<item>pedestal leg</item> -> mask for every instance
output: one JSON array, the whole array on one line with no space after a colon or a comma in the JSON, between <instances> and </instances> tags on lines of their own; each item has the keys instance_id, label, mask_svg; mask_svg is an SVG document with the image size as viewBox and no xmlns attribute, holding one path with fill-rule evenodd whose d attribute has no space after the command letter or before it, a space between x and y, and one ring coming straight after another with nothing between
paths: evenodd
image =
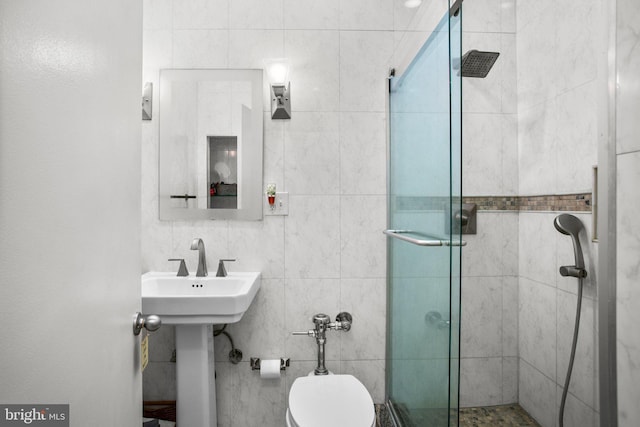
<instances>
[{"instance_id":1,"label":"pedestal leg","mask_svg":"<svg viewBox=\"0 0 640 427\"><path fill-rule=\"evenodd\" d=\"M177 352L176 359L177 395L177 425L181 427L217 427L215 383L215 372L212 329L211 325L176 325L176 346Z\"/></svg>"}]
</instances>

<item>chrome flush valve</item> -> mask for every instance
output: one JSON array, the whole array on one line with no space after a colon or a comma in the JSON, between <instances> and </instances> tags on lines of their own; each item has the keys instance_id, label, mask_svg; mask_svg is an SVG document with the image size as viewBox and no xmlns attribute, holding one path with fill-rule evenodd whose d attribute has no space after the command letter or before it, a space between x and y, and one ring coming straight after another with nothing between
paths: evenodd
<instances>
[{"instance_id":1,"label":"chrome flush valve","mask_svg":"<svg viewBox=\"0 0 640 427\"><path fill-rule=\"evenodd\" d=\"M346 312L340 312L336 318L336 322L329 325L330 329L349 331L351 328L352 321L352 317L350 313Z\"/></svg>"},{"instance_id":2,"label":"chrome flush valve","mask_svg":"<svg viewBox=\"0 0 640 427\"><path fill-rule=\"evenodd\" d=\"M312 319L315 325L315 329L308 330L307 332L293 332L292 335L307 335L315 338L318 346L317 356L318 360L318 365L314 370L315 375L327 375L329 372L325 366L325 355L326 331L331 329L339 331L348 331L351 329L352 317L350 313L346 312L342 312L337 315L335 322L331 322L328 315L321 313L314 315Z\"/></svg>"}]
</instances>

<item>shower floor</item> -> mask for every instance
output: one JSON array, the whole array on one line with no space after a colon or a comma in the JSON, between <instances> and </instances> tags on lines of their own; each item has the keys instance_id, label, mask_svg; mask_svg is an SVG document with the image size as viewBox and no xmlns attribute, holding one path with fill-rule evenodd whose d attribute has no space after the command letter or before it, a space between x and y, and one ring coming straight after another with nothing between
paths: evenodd
<instances>
[{"instance_id":1,"label":"shower floor","mask_svg":"<svg viewBox=\"0 0 640 427\"><path fill-rule=\"evenodd\" d=\"M522 408L515 403L510 405L506 405L487 407L461 408L459 414L459 427L482 427L505 426L527 426L540 427L538 423Z\"/></svg>"},{"instance_id":2,"label":"shower floor","mask_svg":"<svg viewBox=\"0 0 640 427\"><path fill-rule=\"evenodd\" d=\"M461 408L459 412L459 426L462 427L523 427L541 427L523 408L516 404L505 405L486 407ZM393 424L389 418L385 405L376 405L377 421L377 427L393 427ZM434 413L432 412L425 417L425 427L434 422ZM409 422L410 427L424 427L419 424ZM437 422L437 424L447 425L446 417L441 419L443 423Z\"/></svg>"}]
</instances>

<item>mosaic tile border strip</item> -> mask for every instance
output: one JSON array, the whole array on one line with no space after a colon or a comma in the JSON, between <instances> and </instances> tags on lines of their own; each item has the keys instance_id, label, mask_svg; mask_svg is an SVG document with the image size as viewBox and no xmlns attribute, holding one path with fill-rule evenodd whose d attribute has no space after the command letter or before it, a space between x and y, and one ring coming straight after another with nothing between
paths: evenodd
<instances>
[{"instance_id":1,"label":"mosaic tile border strip","mask_svg":"<svg viewBox=\"0 0 640 427\"><path fill-rule=\"evenodd\" d=\"M475 203L479 210L523 211L573 211L588 212L592 211L592 193L576 193L578 194L554 195L526 196L491 196L463 197L463 203Z\"/></svg>"},{"instance_id":2,"label":"mosaic tile border strip","mask_svg":"<svg viewBox=\"0 0 640 427\"><path fill-rule=\"evenodd\" d=\"M463 197L463 203L475 203L479 210L520 211L571 211L588 212L592 211L592 193L577 193L573 194L526 196L483 196ZM401 212L414 211L446 211L450 205L450 200L446 197L397 196L392 198L392 210Z\"/></svg>"}]
</instances>

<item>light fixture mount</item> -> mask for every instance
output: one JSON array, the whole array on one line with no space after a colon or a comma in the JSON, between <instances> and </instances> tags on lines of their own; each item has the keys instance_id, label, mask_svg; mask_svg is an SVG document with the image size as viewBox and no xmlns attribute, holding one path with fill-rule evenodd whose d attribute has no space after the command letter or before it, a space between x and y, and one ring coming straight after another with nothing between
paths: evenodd
<instances>
[{"instance_id":1,"label":"light fixture mount","mask_svg":"<svg viewBox=\"0 0 640 427\"><path fill-rule=\"evenodd\" d=\"M272 119L291 119L291 113L290 88L290 82L285 85L271 85L271 109Z\"/></svg>"},{"instance_id":2,"label":"light fixture mount","mask_svg":"<svg viewBox=\"0 0 640 427\"><path fill-rule=\"evenodd\" d=\"M287 58L264 59L265 69L270 84L271 108L272 119L291 119L291 98L289 76L290 64Z\"/></svg>"}]
</instances>

